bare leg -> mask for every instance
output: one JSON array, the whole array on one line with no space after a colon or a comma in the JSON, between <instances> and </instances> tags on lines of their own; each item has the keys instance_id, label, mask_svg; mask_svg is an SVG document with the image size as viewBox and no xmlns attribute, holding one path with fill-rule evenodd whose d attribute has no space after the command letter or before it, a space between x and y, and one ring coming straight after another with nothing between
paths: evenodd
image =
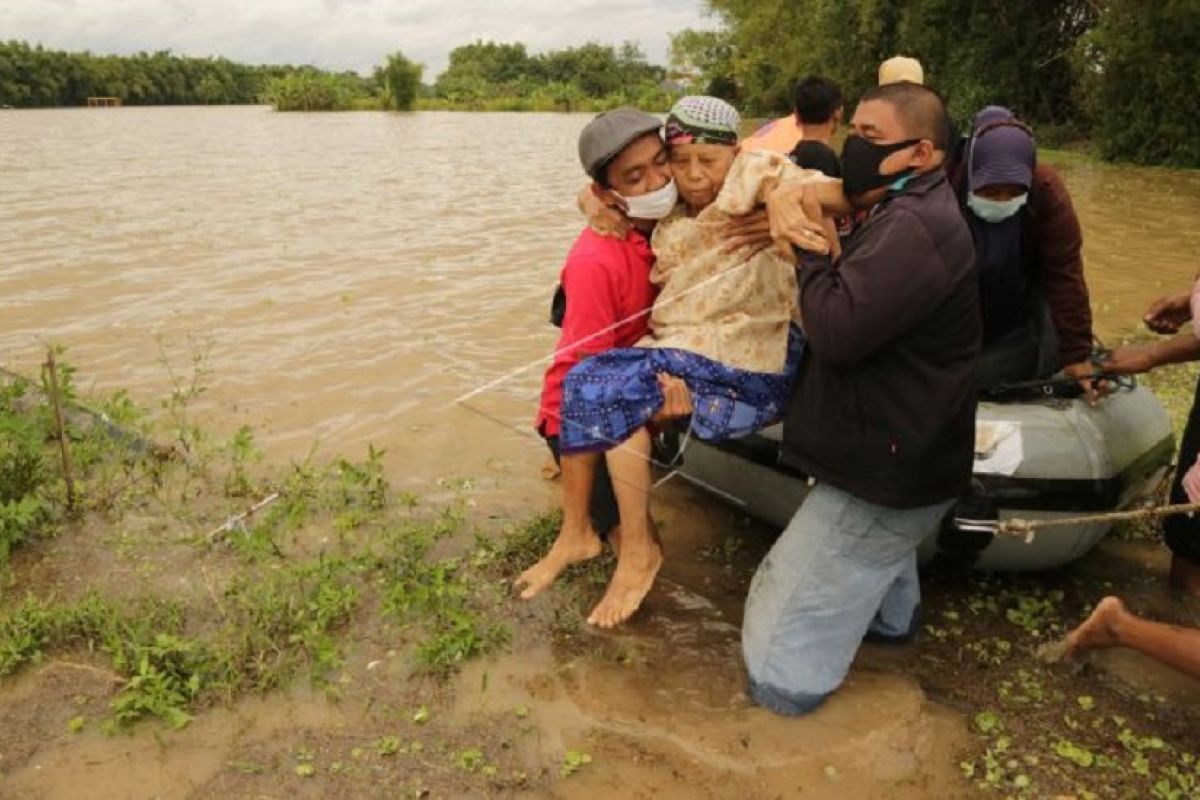
<instances>
[{"instance_id":1,"label":"bare leg","mask_svg":"<svg viewBox=\"0 0 1200 800\"><path fill-rule=\"evenodd\" d=\"M1171 562L1170 583L1173 587L1191 596L1200 597L1200 566L1178 555L1173 555Z\"/></svg>"},{"instance_id":2,"label":"bare leg","mask_svg":"<svg viewBox=\"0 0 1200 800\"><path fill-rule=\"evenodd\" d=\"M588 618L588 623L604 628L614 627L629 618L637 609L653 584L662 563L662 549L649 514L649 494L651 486L650 458L651 440L647 429L641 428L621 445L607 453L608 465L612 478L622 524L617 567L606 593Z\"/></svg>"},{"instance_id":3,"label":"bare leg","mask_svg":"<svg viewBox=\"0 0 1200 800\"><path fill-rule=\"evenodd\" d=\"M1144 619L1129 612L1117 597L1105 597L1097 606L1087 620L1067 635L1068 655L1090 650L1123 646L1140 652L1164 664L1200 680L1200 630L1176 626Z\"/></svg>"},{"instance_id":4,"label":"bare leg","mask_svg":"<svg viewBox=\"0 0 1200 800\"><path fill-rule=\"evenodd\" d=\"M567 566L595 557L601 553L602 545L589 519L589 499L600 454L592 453L562 455L563 517L562 528L547 554L515 579L514 586L521 590L521 599L530 599L549 586Z\"/></svg>"}]
</instances>

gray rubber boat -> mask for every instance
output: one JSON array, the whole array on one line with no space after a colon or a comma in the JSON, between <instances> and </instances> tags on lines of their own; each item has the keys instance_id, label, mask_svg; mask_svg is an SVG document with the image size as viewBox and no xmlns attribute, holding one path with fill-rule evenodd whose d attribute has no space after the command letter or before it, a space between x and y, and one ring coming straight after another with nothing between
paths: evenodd
<instances>
[{"instance_id":1,"label":"gray rubber boat","mask_svg":"<svg viewBox=\"0 0 1200 800\"><path fill-rule=\"evenodd\" d=\"M1117 391L1093 408L1081 399L1038 399L1029 401L980 404L976 424L976 449L972 487L947 517L940 530L922 545L921 560L947 559L979 569L1024 571L1053 568L1081 557L1109 532L1111 525L1103 522L1042 530L1031 542L992 533L970 522L1015 518L1030 520L1104 512L1133 507L1151 496L1169 470L1175 449L1171 420L1153 394L1141 386ZM810 486L807 477L779 463L780 426L754 435L717 444L691 440L680 471L694 483L773 526L783 528L801 502Z\"/></svg>"}]
</instances>

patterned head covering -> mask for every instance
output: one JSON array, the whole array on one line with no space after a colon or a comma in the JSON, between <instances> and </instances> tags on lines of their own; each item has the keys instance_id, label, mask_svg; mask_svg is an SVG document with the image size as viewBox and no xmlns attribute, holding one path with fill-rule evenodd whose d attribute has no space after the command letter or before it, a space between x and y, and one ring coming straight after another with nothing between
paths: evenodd
<instances>
[{"instance_id":1,"label":"patterned head covering","mask_svg":"<svg viewBox=\"0 0 1200 800\"><path fill-rule=\"evenodd\" d=\"M736 145L738 141L738 130L741 120L738 111L723 99L707 96L687 96L680 99L672 108L667 118L665 136L668 145L683 144L716 144L730 146Z\"/></svg>"}]
</instances>

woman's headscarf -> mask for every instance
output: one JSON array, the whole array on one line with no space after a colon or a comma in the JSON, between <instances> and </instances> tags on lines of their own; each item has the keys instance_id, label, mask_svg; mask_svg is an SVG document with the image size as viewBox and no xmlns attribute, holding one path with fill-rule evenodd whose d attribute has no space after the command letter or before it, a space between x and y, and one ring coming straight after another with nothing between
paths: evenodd
<instances>
[{"instance_id":1,"label":"woman's headscarf","mask_svg":"<svg viewBox=\"0 0 1200 800\"><path fill-rule=\"evenodd\" d=\"M683 144L716 144L732 146L737 144L741 118L736 109L726 101L711 96L685 96L675 103L668 116L665 127L665 138L668 145Z\"/></svg>"}]
</instances>

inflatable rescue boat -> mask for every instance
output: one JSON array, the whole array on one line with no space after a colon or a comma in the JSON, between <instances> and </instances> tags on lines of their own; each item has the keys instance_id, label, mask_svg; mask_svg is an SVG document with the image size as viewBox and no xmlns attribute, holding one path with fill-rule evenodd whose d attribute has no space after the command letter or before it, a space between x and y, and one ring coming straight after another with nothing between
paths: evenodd
<instances>
[{"instance_id":1,"label":"inflatable rescue boat","mask_svg":"<svg viewBox=\"0 0 1200 800\"><path fill-rule=\"evenodd\" d=\"M1050 397L1009 402L981 402L977 411L975 453L972 486L920 550L922 562L938 558L985 570L1038 570L1056 567L1085 555L1109 530L1112 524L1101 522L1044 529L1029 541L996 534L987 523L1008 519L1032 520L1100 513L1128 508L1151 495L1169 469L1175 448L1171 420L1153 394L1142 386L1126 386L1115 391L1094 407L1083 400ZM775 527L784 527L804 498L809 486L809 478L779 462L780 425L756 434L720 443L691 440L679 471L693 483Z\"/></svg>"}]
</instances>

